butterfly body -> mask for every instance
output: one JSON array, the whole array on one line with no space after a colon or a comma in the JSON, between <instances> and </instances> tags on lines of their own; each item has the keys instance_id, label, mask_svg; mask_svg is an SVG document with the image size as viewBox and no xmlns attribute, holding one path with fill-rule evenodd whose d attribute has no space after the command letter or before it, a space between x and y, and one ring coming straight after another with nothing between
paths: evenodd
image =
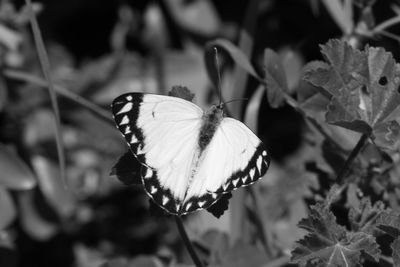
<instances>
[{"instance_id":1,"label":"butterfly body","mask_svg":"<svg viewBox=\"0 0 400 267\"><path fill-rule=\"evenodd\" d=\"M241 186L245 186L254 182L264 175L269 165L269 157L262 142L241 122L231 118L224 117L223 105L216 105L205 112L193 103L179 98L152 94L128 93L118 97L113 101L112 109L117 126L127 142L132 152L143 165L142 172L142 181L147 194L161 207L170 213L180 215L211 206L224 194Z\"/></svg>"}]
</instances>

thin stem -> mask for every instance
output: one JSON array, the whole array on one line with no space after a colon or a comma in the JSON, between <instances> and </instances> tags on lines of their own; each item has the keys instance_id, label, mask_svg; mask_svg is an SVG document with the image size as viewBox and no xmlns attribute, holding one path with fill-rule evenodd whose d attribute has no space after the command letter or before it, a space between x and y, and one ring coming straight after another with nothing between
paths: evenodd
<instances>
[{"instance_id":1,"label":"thin stem","mask_svg":"<svg viewBox=\"0 0 400 267\"><path fill-rule=\"evenodd\" d=\"M76 103L92 112L96 116L100 119L108 123L114 127L114 123L111 118L110 113L97 105L89 101L77 94L59 85L55 85L54 88L56 93ZM48 84L44 79L28 73L15 70L7 69L2 72L8 78L26 82L37 86L46 88Z\"/></svg>"},{"instance_id":2,"label":"thin stem","mask_svg":"<svg viewBox=\"0 0 400 267\"><path fill-rule=\"evenodd\" d=\"M54 84L51 77L50 70L50 65L49 61L43 40L41 33L32 5L31 0L25 0L28 10L30 22L32 28L34 40L44 76L47 82L47 87L49 92L52 108L54 112L56 127L55 132L57 151L60 167L61 178L65 189L69 188L68 187L65 175L65 159L64 150L62 145L61 128L59 109L56 94L54 88Z\"/></svg>"},{"instance_id":3,"label":"thin stem","mask_svg":"<svg viewBox=\"0 0 400 267\"><path fill-rule=\"evenodd\" d=\"M380 32L384 30L389 27L394 26L396 24L400 23L400 16L395 16L381 23L375 27L372 31L373 32Z\"/></svg>"},{"instance_id":4,"label":"thin stem","mask_svg":"<svg viewBox=\"0 0 400 267\"><path fill-rule=\"evenodd\" d=\"M188 236L183 225L183 223L180 216L176 215L175 218L176 223L178 228L178 230L185 245L192 259L196 266L197 267L204 267L201 261L196 253L190 240L188 237Z\"/></svg>"},{"instance_id":5,"label":"thin stem","mask_svg":"<svg viewBox=\"0 0 400 267\"><path fill-rule=\"evenodd\" d=\"M342 183L344 178L348 171L351 164L352 164L356 157L364 146L369 137L369 135L367 134L363 134L360 138L358 142L350 154L345 162L345 163L339 172L336 178L336 182L339 184L341 184Z\"/></svg>"},{"instance_id":6,"label":"thin stem","mask_svg":"<svg viewBox=\"0 0 400 267\"><path fill-rule=\"evenodd\" d=\"M219 103L221 106L222 100L222 92L221 79L219 63L218 55L218 51L216 47L214 47L215 57L215 65L217 73L218 80L217 82L217 86L219 97Z\"/></svg>"}]
</instances>

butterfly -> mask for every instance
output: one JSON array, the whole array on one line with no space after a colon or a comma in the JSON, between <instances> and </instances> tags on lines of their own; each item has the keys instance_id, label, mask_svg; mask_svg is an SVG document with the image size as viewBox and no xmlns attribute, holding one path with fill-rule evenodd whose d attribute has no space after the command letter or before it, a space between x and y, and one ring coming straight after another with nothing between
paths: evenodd
<instances>
[{"instance_id":1,"label":"butterfly","mask_svg":"<svg viewBox=\"0 0 400 267\"><path fill-rule=\"evenodd\" d=\"M216 105L204 112L200 107L191 102L178 97L141 93L129 93L118 96L112 103L112 111L116 125L124 137L131 151L143 166L141 173L143 184L146 192L154 202L169 213L176 215L181 215L210 207L225 194L239 187L252 184L265 174L270 164L270 158L262 141L243 123L235 119L224 116L223 104Z\"/></svg>"}]
</instances>

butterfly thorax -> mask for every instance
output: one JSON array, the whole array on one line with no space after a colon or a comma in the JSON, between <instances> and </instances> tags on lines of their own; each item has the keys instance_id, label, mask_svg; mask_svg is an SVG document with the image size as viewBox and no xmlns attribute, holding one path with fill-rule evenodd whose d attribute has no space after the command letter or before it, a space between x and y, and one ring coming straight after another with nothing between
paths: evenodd
<instances>
[{"instance_id":1,"label":"butterfly thorax","mask_svg":"<svg viewBox=\"0 0 400 267\"><path fill-rule=\"evenodd\" d=\"M223 110L222 105L216 105L218 106L214 106L203 114L201 130L200 128L199 140L198 143L200 151L204 151L204 150L210 142L223 118Z\"/></svg>"}]
</instances>

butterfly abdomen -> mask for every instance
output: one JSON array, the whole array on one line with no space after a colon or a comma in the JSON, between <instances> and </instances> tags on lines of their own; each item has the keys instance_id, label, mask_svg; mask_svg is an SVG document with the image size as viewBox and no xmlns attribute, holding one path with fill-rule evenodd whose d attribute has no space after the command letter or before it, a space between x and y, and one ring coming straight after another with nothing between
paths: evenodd
<instances>
[{"instance_id":1,"label":"butterfly abdomen","mask_svg":"<svg viewBox=\"0 0 400 267\"><path fill-rule=\"evenodd\" d=\"M223 110L217 106L216 106L214 107L213 107L203 115L203 121L202 125L200 129L198 145L201 152L205 149L210 142L223 118Z\"/></svg>"}]
</instances>

